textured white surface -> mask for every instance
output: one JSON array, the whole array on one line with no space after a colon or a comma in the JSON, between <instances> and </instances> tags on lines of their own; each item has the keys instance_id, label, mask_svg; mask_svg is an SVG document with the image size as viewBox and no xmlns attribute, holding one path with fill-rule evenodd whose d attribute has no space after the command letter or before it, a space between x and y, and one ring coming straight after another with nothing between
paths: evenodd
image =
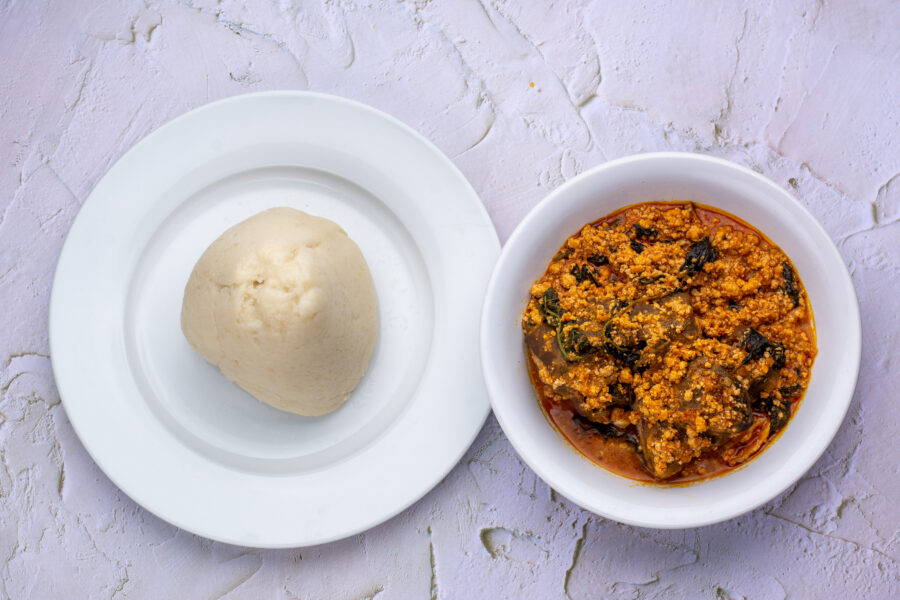
<instances>
[{"instance_id":1,"label":"textured white surface","mask_svg":"<svg viewBox=\"0 0 900 600\"><path fill-rule=\"evenodd\" d=\"M900 6L895 2L730 2L704 8L685 1L638 7L629 2L337 2L300 4L260 2L0 2L0 298L5 308L0 327L0 597L395 598L650 598L683 595L712 598L897 597L900 586L900 472L897 338L899 330L900 223ZM757 169L794 193L822 222L848 263L859 295L864 333L862 371L848 419L825 455L797 485L757 511L727 523L688 531L652 531L618 525L580 510L543 484L520 462L492 418L456 469L432 492L402 515L367 533L333 544L293 551L257 551L217 544L188 535L146 513L111 485L88 457L69 426L50 373L46 323L51 277L64 236L80 204L109 166L140 138L176 115L220 97L263 89L311 89L359 99L402 119L431 139L455 161L481 195L503 240L529 208L562 181L606 159L648 150L690 150L722 156Z\"/></svg>"}]
</instances>

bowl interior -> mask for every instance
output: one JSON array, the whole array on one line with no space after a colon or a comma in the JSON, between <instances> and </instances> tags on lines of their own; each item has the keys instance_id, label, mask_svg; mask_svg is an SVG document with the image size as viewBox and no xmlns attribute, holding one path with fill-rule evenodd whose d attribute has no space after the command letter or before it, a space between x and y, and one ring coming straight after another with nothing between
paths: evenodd
<instances>
[{"instance_id":1,"label":"bowl interior","mask_svg":"<svg viewBox=\"0 0 900 600\"><path fill-rule=\"evenodd\" d=\"M558 491L589 510L626 523L656 527L687 527L717 522L746 512L777 495L803 474L825 450L842 422L855 386L860 350L859 314L854 291L842 259L820 225L795 199L766 178L729 162L698 155L667 153L640 155L608 163L568 181L534 208L511 236L495 268L482 315L482 362L494 412L512 444L537 474ZM520 321L531 283L540 276L563 241L584 225L625 205L656 200L693 201L723 209L755 226L783 249L792 260L811 298L817 334L818 353L806 397L785 431L768 449L741 469L688 486L660 486L640 484L604 470L580 455L545 419L528 378Z\"/></svg>"}]
</instances>

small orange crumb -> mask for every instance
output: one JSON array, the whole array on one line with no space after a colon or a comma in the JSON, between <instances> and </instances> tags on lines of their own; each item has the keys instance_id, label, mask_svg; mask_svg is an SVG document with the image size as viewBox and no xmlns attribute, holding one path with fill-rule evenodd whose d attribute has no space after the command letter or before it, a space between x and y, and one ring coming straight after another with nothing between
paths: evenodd
<instances>
[{"instance_id":1,"label":"small orange crumb","mask_svg":"<svg viewBox=\"0 0 900 600\"><path fill-rule=\"evenodd\" d=\"M535 84L533 81L529 83L529 86L532 88L536 87L535 86Z\"/></svg>"}]
</instances>

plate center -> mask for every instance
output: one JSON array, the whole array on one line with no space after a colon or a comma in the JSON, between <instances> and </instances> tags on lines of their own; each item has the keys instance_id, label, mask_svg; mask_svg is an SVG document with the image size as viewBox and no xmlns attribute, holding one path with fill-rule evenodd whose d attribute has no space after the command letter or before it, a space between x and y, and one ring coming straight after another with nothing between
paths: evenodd
<instances>
[{"instance_id":1,"label":"plate center","mask_svg":"<svg viewBox=\"0 0 900 600\"><path fill-rule=\"evenodd\" d=\"M131 280L125 315L126 346L130 365L143 399L168 430L181 441L215 461L240 469L289 473L320 468L356 452L390 427L415 393L425 367L433 333L433 299L427 268L417 244L402 223L382 201L361 187L334 174L304 167L281 166L247 170L220 180L185 199L160 225L143 251ZM304 417L282 412L263 404L231 382L190 348L180 329L180 313L185 284L196 261L211 242L232 225L273 206L288 206L336 221L360 247L373 275L378 302L379 331L376 347L365 376L347 402L335 412L321 417Z\"/></svg>"}]
</instances>

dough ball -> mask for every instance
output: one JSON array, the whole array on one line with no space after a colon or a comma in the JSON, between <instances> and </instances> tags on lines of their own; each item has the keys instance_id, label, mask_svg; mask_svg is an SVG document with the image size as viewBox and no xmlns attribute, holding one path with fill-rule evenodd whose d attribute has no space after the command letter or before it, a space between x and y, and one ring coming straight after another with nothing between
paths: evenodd
<instances>
[{"instance_id":1,"label":"dough ball","mask_svg":"<svg viewBox=\"0 0 900 600\"><path fill-rule=\"evenodd\" d=\"M344 403L365 372L375 345L377 330L377 307L373 279L360 249L335 222L283 206L264 211L228 229L208 247L194 267L185 290L181 319L182 331L192 347L232 381L263 402L282 410L306 416L320 415L333 411Z\"/></svg>"}]
</instances>

